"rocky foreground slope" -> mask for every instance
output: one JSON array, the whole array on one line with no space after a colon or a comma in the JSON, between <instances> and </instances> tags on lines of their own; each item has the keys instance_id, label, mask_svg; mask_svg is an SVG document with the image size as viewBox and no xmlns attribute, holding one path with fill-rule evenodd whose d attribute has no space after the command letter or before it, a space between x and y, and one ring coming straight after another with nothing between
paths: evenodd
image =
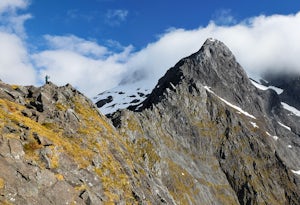
<instances>
[{"instance_id":1,"label":"rocky foreground slope","mask_svg":"<svg viewBox=\"0 0 300 205\"><path fill-rule=\"evenodd\" d=\"M143 103L115 113L108 119L100 113L90 101L69 85L58 87L50 83L39 88L16 86L0 83L0 202L6 204L233 204L300 204L300 137L299 117L283 108L278 94L271 90L261 91L253 85L228 48L220 41L208 39L198 52L180 61L161 78L155 88Z\"/></svg>"}]
</instances>

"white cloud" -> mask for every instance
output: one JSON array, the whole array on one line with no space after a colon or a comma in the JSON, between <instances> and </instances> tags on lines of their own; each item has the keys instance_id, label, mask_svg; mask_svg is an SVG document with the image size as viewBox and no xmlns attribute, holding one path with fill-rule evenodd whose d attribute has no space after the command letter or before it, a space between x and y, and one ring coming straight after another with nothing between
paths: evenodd
<instances>
[{"instance_id":1,"label":"white cloud","mask_svg":"<svg viewBox=\"0 0 300 205\"><path fill-rule=\"evenodd\" d=\"M255 77L270 69L274 71L296 72L300 75L300 61L297 59L300 52L300 41L298 40L300 35L300 11L298 14L285 16L281 15L265 16L260 16L252 18L232 26L216 26L213 21L207 26L192 30L176 29L169 30L157 41L148 45L146 48L134 54L128 62L128 67L144 70L150 78L157 79L170 67L174 65L179 59L197 51L208 37L214 37L224 42L233 52L239 62L250 76Z\"/></svg>"},{"instance_id":2,"label":"white cloud","mask_svg":"<svg viewBox=\"0 0 300 205\"><path fill-rule=\"evenodd\" d=\"M3 80L7 83L18 84L36 84L36 74L29 61L29 57L26 48L23 44L22 40L15 35L6 33L0 32L0 76L1 80Z\"/></svg>"},{"instance_id":3,"label":"white cloud","mask_svg":"<svg viewBox=\"0 0 300 205\"><path fill-rule=\"evenodd\" d=\"M27 36L26 35L24 27L24 22L32 17L30 14L25 14L19 15L17 12L18 10L27 8L29 4L29 0L1 0L0 3L0 30L9 33L14 33L23 38Z\"/></svg>"},{"instance_id":4,"label":"white cloud","mask_svg":"<svg viewBox=\"0 0 300 205\"><path fill-rule=\"evenodd\" d=\"M22 15L16 15L11 16L5 20L7 20L7 22L4 30L7 32L11 33L15 33L16 34L20 37L22 38L26 38L27 37L24 26L24 22L33 17L29 14L26 14Z\"/></svg>"},{"instance_id":5,"label":"white cloud","mask_svg":"<svg viewBox=\"0 0 300 205\"><path fill-rule=\"evenodd\" d=\"M117 9L115 10L108 10L106 14L106 22L107 24L112 26L116 26L120 25L120 23L125 21L127 17L129 12L128 11L128 10Z\"/></svg>"},{"instance_id":6,"label":"white cloud","mask_svg":"<svg viewBox=\"0 0 300 205\"><path fill-rule=\"evenodd\" d=\"M25 0L1 0L0 3L0 69L0 79L8 83L21 84L36 84L36 72L33 68L30 62L30 54L29 54L24 41L24 37L26 36L24 26L24 22L32 16L29 14L18 15L17 12L18 9L25 9L29 5L29 1Z\"/></svg>"},{"instance_id":7,"label":"white cloud","mask_svg":"<svg viewBox=\"0 0 300 205\"><path fill-rule=\"evenodd\" d=\"M90 41L77 37L73 35L63 36L56 36L46 35L45 38L48 43L49 47L53 49L60 49L72 51L81 54L85 56L96 57L102 57L102 56L107 54L108 52L107 48L99 45L95 42Z\"/></svg>"},{"instance_id":8,"label":"white cloud","mask_svg":"<svg viewBox=\"0 0 300 205\"><path fill-rule=\"evenodd\" d=\"M17 9L22 9L26 8L29 4L29 1L27 0L1 0L0 3L0 14L4 12L11 12L16 10Z\"/></svg>"},{"instance_id":9,"label":"white cloud","mask_svg":"<svg viewBox=\"0 0 300 205\"><path fill-rule=\"evenodd\" d=\"M64 36L58 37L46 36L46 39L49 40L52 45L55 49L44 51L34 55L33 57L36 67L40 68L40 79L44 78L45 74L50 75L51 81L59 85L70 83L79 89L90 97L95 95L101 91L111 88L119 83L126 69L123 63L128 57L131 52L132 48L131 46L124 48L122 52L118 53L111 53L104 47L100 46L94 42L89 42L74 36ZM94 55L91 58L90 54Z\"/></svg>"},{"instance_id":10,"label":"white cloud","mask_svg":"<svg viewBox=\"0 0 300 205\"><path fill-rule=\"evenodd\" d=\"M246 23L227 28L215 28L214 36L225 42L237 57L237 59L244 67L249 74L255 74L263 72L268 69L275 71L281 70L287 72L296 72L300 73L300 64L297 55L300 51L300 41L298 39L300 35L300 11L298 14L286 16L277 15L269 16L270 17L262 16L256 17L251 19Z\"/></svg>"}]
</instances>

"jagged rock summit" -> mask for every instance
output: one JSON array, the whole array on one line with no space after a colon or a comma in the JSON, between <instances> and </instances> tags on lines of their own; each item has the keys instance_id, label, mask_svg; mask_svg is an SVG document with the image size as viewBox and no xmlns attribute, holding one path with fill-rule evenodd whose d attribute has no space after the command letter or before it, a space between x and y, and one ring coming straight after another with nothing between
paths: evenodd
<instances>
[{"instance_id":1,"label":"jagged rock summit","mask_svg":"<svg viewBox=\"0 0 300 205\"><path fill-rule=\"evenodd\" d=\"M245 72L237 62L234 56L225 44L215 39L207 39L199 51L179 61L173 68L169 69L164 77L160 79L157 85L150 96L145 103L145 107L149 107L149 104L158 102L163 96L162 94L166 88L173 89L177 85L184 81L187 83L190 89L194 88L200 85L200 84L214 89L215 92L220 95L236 101L237 98L242 98L238 95L251 92L253 88Z\"/></svg>"},{"instance_id":2,"label":"jagged rock summit","mask_svg":"<svg viewBox=\"0 0 300 205\"><path fill-rule=\"evenodd\" d=\"M300 154L299 125L300 117L282 106L281 98L272 90L261 90L254 86L231 52L222 42L209 38L198 52L181 60L162 77L152 92L143 103L113 113L110 120L98 112L93 103L69 85L59 87L50 83L39 88L8 85L0 82L0 202L6 204L193 204L300 204L300 163L298 159Z\"/></svg>"}]
</instances>

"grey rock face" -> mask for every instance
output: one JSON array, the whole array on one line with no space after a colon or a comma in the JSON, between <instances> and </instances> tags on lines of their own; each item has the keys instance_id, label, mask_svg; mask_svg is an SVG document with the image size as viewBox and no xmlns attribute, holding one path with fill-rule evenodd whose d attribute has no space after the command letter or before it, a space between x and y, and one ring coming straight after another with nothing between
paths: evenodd
<instances>
[{"instance_id":1,"label":"grey rock face","mask_svg":"<svg viewBox=\"0 0 300 205\"><path fill-rule=\"evenodd\" d=\"M100 108L106 104L109 103L113 101L113 97L112 96L108 96L107 98L100 100L96 103L97 107Z\"/></svg>"},{"instance_id":2,"label":"grey rock face","mask_svg":"<svg viewBox=\"0 0 300 205\"><path fill-rule=\"evenodd\" d=\"M215 40L207 40L201 49L196 53L180 61L162 77L150 95L142 104L130 108L133 112L125 111L116 114L112 120L123 134L134 141L140 140L141 136L150 141L155 147L154 152L162 159L154 164L150 173L155 170L155 179L168 191L170 196L179 204L296 204L300 202L299 176L290 171L299 169L300 165L295 156L300 154L299 141L296 130L295 119L288 116L281 106L279 96L273 91L260 91L251 84L247 76L230 51L222 42ZM140 132L131 132L129 122L139 126ZM192 180L186 188L181 177L185 177L187 181ZM295 145L291 151L289 144ZM184 186L184 192L178 185ZM288 126L295 127L289 131Z\"/></svg>"}]
</instances>

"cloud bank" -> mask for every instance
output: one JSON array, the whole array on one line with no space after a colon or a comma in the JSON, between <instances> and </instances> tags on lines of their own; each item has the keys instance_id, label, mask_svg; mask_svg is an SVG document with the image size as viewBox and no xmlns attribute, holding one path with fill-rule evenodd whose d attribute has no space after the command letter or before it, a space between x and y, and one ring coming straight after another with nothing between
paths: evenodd
<instances>
[{"instance_id":1,"label":"cloud bank","mask_svg":"<svg viewBox=\"0 0 300 205\"><path fill-rule=\"evenodd\" d=\"M298 40L300 33L300 12L294 15L286 15L260 16L247 19L237 24L229 26L218 26L212 21L205 27L200 27L194 30L176 29L169 30L162 34L156 42L151 43L145 48L133 54L129 59L126 65L133 70L137 69L141 74L142 70L148 76L156 80L164 74L166 70L175 64L179 59L199 50L201 46L208 37L212 37L223 41L232 51L249 76L256 78L268 70L275 72L283 71L300 74L300 62L298 59L298 54L300 51L300 41Z\"/></svg>"},{"instance_id":2,"label":"cloud bank","mask_svg":"<svg viewBox=\"0 0 300 205\"><path fill-rule=\"evenodd\" d=\"M132 50L131 46L124 48L122 52L116 53L111 52L105 47L101 46L94 42L88 41L72 36L65 36L61 37L55 36L47 36L45 37L52 49L46 50L38 53L32 56L36 67L39 68L39 78L42 79L46 75L50 75L51 79L50 80L55 83L61 85L68 83L70 83L86 94L91 97L104 90L109 89L117 85L120 81L126 70L125 68L125 63Z\"/></svg>"},{"instance_id":3,"label":"cloud bank","mask_svg":"<svg viewBox=\"0 0 300 205\"><path fill-rule=\"evenodd\" d=\"M29 4L28 0L1 0L0 3L0 55L0 79L9 83L18 84L36 84L37 79L36 72L32 65L30 61L30 53L28 52L26 44L24 38L26 37L25 30L23 25L25 21L29 19L31 15L27 14L20 15L16 12L21 9L26 9Z\"/></svg>"},{"instance_id":4,"label":"cloud bank","mask_svg":"<svg viewBox=\"0 0 300 205\"><path fill-rule=\"evenodd\" d=\"M41 85L46 74L51 76L51 81L59 85L70 83L88 96L92 97L105 90L116 86L121 83L133 82L146 77L154 85L161 76L180 59L199 50L204 41L209 37L213 37L222 41L231 49L242 66L250 76L255 77L267 70L293 72L300 74L300 62L298 58L300 51L300 13L289 15L256 16L233 24L220 25L216 22L212 21L206 26L190 30L174 28L167 30L157 37L156 41L139 50L134 50L133 46L122 46L114 41L110 46L102 45L93 40L80 38L73 35L56 36L52 35L44 35L45 48L34 53L29 52L27 48L31 45L26 40L26 31L23 25L24 21L29 18L30 14L17 15L17 9L26 9L28 2L24 0L6 0L0 2L0 15L6 12L7 19L22 19L18 21L6 21L10 24L0 22L0 79L9 83ZM112 13L111 17L117 17L121 20L126 18L128 13ZM118 49L111 48L112 44L117 45ZM235 19L226 19L232 23Z\"/></svg>"}]
</instances>

